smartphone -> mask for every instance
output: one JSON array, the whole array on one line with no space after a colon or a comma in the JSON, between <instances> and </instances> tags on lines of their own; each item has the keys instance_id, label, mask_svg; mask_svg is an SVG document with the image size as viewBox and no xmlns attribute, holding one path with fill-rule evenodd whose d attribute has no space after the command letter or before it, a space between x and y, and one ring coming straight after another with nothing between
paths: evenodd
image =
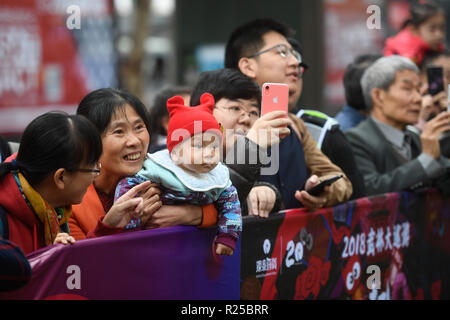
<instances>
[{"instance_id":1,"label":"smartphone","mask_svg":"<svg viewBox=\"0 0 450 320\"><path fill-rule=\"evenodd\" d=\"M313 187L307 190L306 190L310 195L317 196L321 194L324 190L325 186L329 186L336 181L343 177L343 175L341 174L326 179L320 182L320 183Z\"/></svg>"},{"instance_id":2,"label":"smartphone","mask_svg":"<svg viewBox=\"0 0 450 320\"><path fill-rule=\"evenodd\" d=\"M443 74L443 69L442 67L434 66L431 66L427 67L427 75L429 90L428 88L429 94L433 95L433 96L442 91L444 91Z\"/></svg>"},{"instance_id":3,"label":"smartphone","mask_svg":"<svg viewBox=\"0 0 450 320\"><path fill-rule=\"evenodd\" d=\"M270 112L275 111L282 111L286 112L286 116L287 118L288 109L289 89L287 84L279 83L264 83L262 86L261 114L264 115Z\"/></svg>"},{"instance_id":4,"label":"smartphone","mask_svg":"<svg viewBox=\"0 0 450 320\"><path fill-rule=\"evenodd\" d=\"M447 93L448 104L447 105L447 112L450 112L450 84L448 84Z\"/></svg>"}]
</instances>

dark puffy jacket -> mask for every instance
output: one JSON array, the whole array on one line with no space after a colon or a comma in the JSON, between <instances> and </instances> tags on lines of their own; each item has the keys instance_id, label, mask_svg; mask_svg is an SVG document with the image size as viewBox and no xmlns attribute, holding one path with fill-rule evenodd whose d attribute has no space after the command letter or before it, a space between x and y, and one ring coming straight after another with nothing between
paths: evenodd
<instances>
[{"instance_id":1,"label":"dark puffy jacket","mask_svg":"<svg viewBox=\"0 0 450 320\"><path fill-rule=\"evenodd\" d=\"M272 212L281 210L281 196L276 187L268 183L262 182L256 182L260 175L261 167L268 162L266 150L261 148L255 143L243 136L237 139L233 147L233 150L228 150L225 162L229 170L231 182L236 187L241 205L242 211L242 215L247 215L247 197L253 187L262 185L267 186L273 189L276 195L276 202Z\"/></svg>"},{"instance_id":2,"label":"dark puffy jacket","mask_svg":"<svg viewBox=\"0 0 450 320\"><path fill-rule=\"evenodd\" d=\"M323 113L315 110L305 110L301 109L297 114L305 123L310 133L317 142L318 143L318 147L330 160L333 163L341 168L351 182L353 187L353 192L350 199L356 199L366 196L365 186L363 177L356 164L354 153L350 144L347 140L337 121Z\"/></svg>"}]
</instances>

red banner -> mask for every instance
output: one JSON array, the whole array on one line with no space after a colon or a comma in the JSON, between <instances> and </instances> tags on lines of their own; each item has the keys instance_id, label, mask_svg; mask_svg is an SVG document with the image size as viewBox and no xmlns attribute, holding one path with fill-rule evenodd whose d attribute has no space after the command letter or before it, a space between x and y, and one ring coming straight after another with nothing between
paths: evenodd
<instances>
[{"instance_id":1,"label":"red banner","mask_svg":"<svg viewBox=\"0 0 450 320\"><path fill-rule=\"evenodd\" d=\"M252 218L245 218L242 247L241 270L241 299L390 299L441 299L450 296L450 289L448 264L450 260L449 243L450 199L432 190L425 194L401 193L393 193L370 198L366 198L310 213L302 209L289 210L272 216L267 220Z\"/></svg>"},{"instance_id":2,"label":"red banner","mask_svg":"<svg viewBox=\"0 0 450 320\"><path fill-rule=\"evenodd\" d=\"M112 14L111 1L107 0L92 1L74 0L2 0L0 4L0 134L20 134L29 122L40 114L52 110L62 110L73 114L80 100L91 90L98 87L114 85L115 73L115 66L112 36L108 36L112 29L111 18ZM104 75L102 80L99 75Z\"/></svg>"}]
</instances>

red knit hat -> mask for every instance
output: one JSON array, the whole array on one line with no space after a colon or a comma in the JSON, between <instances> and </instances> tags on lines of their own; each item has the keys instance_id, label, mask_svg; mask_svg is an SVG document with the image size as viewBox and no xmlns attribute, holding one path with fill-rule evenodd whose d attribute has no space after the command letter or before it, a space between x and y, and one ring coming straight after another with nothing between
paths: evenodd
<instances>
[{"instance_id":1,"label":"red knit hat","mask_svg":"<svg viewBox=\"0 0 450 320\"><path fill-rule=\"evenodd\" d=\"M170 153L174 147L185 139L197 133L214 130L221 138L222 136L219 124L213 115L213 111L215 103L212 95L208 93L204 93L200 99L200 105L193 107L185 106L183 98L180 96L174 96L167 101L167 107L169 114L169 118L167 140L167 147ZM183 130L176 130L178 129L185 129Z\"/></svg>"}]
</instances>

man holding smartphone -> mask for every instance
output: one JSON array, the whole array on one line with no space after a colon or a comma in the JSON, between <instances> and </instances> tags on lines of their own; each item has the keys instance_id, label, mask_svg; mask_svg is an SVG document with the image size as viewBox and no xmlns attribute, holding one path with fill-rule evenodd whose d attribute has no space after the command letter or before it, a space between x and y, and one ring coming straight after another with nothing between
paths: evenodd
<instances>
[{"instance_id":1,"label":"man holding smartphone","mask_svg":"<svg viewBox=\"0 0 450 320\"><path fill-rule=\"evenodd\" d=\"M352 193L352 185L346 175L323 190L325 191L317 196L311 195L304 191L320 183L320 180L344 173L341 169L330 161L317 147L316 143L307 130L304 122L293 114L289 114L291 135L281 140L279 147L279 169L277 173L272 175L261 175L260 180L276 185L281 193L285 208L296 208L302 205L310 209L334 205L348 200ZM239 70L260 85L266 82L287 84L289 88L289 106L293 99L298 99L301 89L297 84L302 75L304 68L299 52L293 49L287 39L293 34L287 27L271 19L257 19L235 29L227 42L225 56L225 67Z\"/></svg>"},{"instance_id":2,"label":"man holding smartphone","mask_svg":"<svg viewBox=\"0 0 450 320\"><path fill-rule=\"evenodd\" d=\"M440 136L446 131L450 130L450 113L446 111L442 112L426 123L420 135L410 131L407 127L416 123L418 119L422 101L422 97L420 93L420 84L419 70L415 64L407 58L399 56L388 56L378 60L366 70L361 81L365 102L370 111L370 116L356 127L346 132L347 138L353 147L358 165L364 177L368 194L373 195L390 192L396 192L434 186L443 187L442 191L448 190L450 183L450 162L448 158L442 156L439 141Z\"/></svg>"}]
</instances>

